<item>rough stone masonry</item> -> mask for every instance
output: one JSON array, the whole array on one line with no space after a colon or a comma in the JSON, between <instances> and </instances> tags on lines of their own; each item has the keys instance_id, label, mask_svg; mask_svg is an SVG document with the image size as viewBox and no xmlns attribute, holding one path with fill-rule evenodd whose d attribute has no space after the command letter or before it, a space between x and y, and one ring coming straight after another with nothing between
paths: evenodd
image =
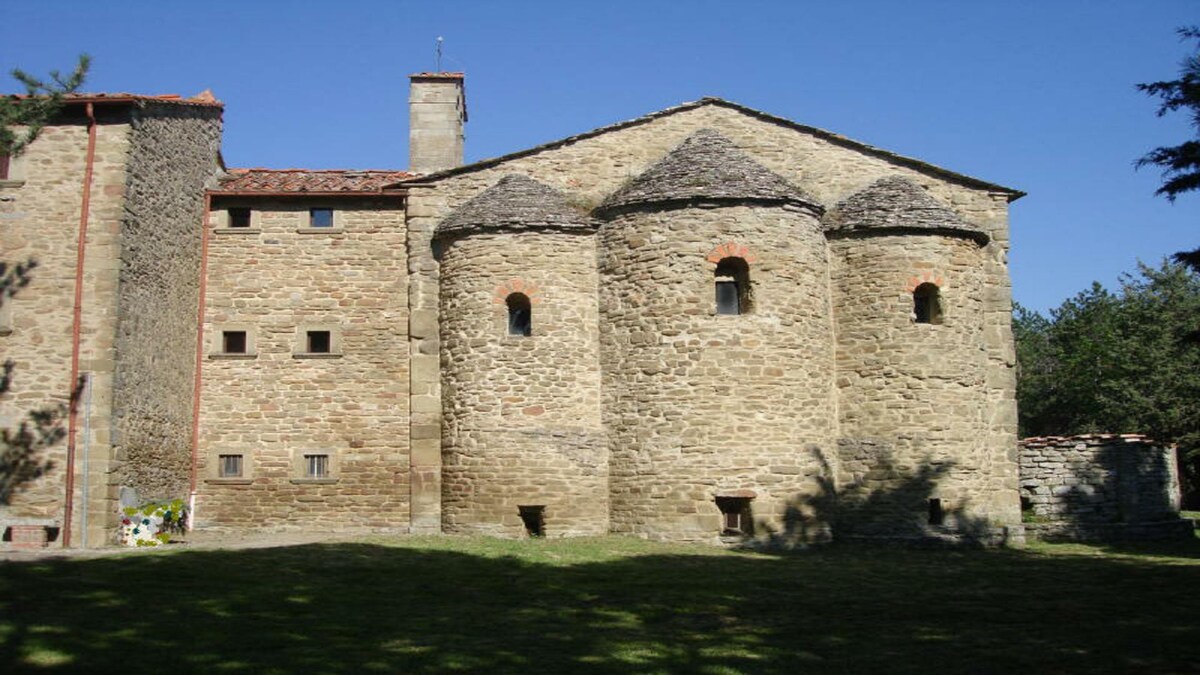
<instances>
[{"instance_id":1,"label":"rough stone masonry","mask_svg":"<svg viewBox=\"0 0 1200 675\"><path fill-rule=\"evenodd\" d=\"M1023 193L719 99L707 98L479 163L463 164L464 80L460 73L419 73L412 78L409 170L230 169L218 162L221 105L212 98L77 96L0 184L4 260L36 257L40 265L30 285L4 303L8 330L0 339L19 376L2 409L6 426L18 422L23 410L68 399L72 358L89 383L88 396L62 439L45 452L54 468L22 490L0 515L79 533L87 519L87 545L102 545L114 529L118 489L134 488L143 499L186 497L198 528L217 531L465 532L514 537L617 533L686 541L820 541L841 536L914 538L969 533L1021 540L1006 205ZM84 289L79 317L72 312L76 282ZM64 512L70 473L75 509Z\"/></svg>"}]
</instances>

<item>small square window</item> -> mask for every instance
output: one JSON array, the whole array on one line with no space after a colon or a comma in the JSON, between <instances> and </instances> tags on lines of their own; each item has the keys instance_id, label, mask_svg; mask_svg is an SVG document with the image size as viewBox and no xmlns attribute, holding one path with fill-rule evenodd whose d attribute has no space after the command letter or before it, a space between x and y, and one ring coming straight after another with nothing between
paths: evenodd
<instances>
[{"instance_id":1,"label":"small square window","mask_svg":"<svg viewBox=\"0 0 1200 675\"><path fill-rule=\"evenodd\" d=\"M243 455L239 454L223 454L218 456L218 476L222 478L239 478L243 477Z\"/></svg>"},{"instance_id":2,"label":"small square window","mask_svg":"<svg viewBox=\"0 0 1200 675\"><path fill-rule=\"evenodd\" d=\"M328 478L330 466L329 461L329 455L325 454L304 454L305 477L317 479Z\"/></svg>"},{"instance_id":3,"label":"small square window","mask_svg":"<svg viewBox=\"0 0 1200 675\"><path fill-rule=\"evenodd\" d=\"M310 215L309 226L313 228L332 228L334 224L333 221L333 209L329 208L311 208Z\"/></svg>"},{"instance_id":4,"label":"small square window","mask_svg":"<svg viewBox=\"0 0 1200 675\"><path fill-rule=\"evenodd\" d=\"M233 228L249 228L251 225L251 209L242 207L243 208L230 208L228 211L228 227Z\"/></svg>"},{"instance_id":5,"label":"small square window","mask_svg":"<svg viewBox=\"0 0 1200 675\"><path fill-rule=\"evenodd\" d=\"M326 330L310 330L306 332L306 351L313 354L320 353L331 353L332 349L332 336L330 331Z\"/></svg>"},{"instance_id":6,"label":"small square window","mask_svg":"<svg viewBox=\"0 0 1200 675\"><path fill-rule=\"evenodd\" d=\"M222 352L228 354L247 354L248 348L247 331L227 330L222 332Z\"/></svg>"}]
</instances>

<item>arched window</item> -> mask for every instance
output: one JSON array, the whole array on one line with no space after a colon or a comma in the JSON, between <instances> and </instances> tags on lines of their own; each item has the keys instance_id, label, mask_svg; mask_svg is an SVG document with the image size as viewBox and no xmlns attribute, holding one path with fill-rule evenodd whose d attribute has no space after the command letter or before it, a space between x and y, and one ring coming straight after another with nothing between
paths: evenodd
<instances>
[{"instance_id":1,"label":"arched window","mask_svg":"<svg viewBox=\"0 0 1200 675\"><path fill-rule=\"evenodd\" d=\"M527 336L531 335L532 316L530 299L524 293L512 293L507 296L506 301L508 312L508 334L512 336Z\"/></svg>"},{"instance_id":2,"label":"arched window","mask_svg":"<svg viewBox=\"0 0 1200 675\"><path fill-rule=\"evenodd\" d=\"M749 269L745 260L741 258L729 257L719 261L714 275L716 308L717 314L731 315L746 314L751 311L751 301Z\"/></svg>"},{"instance_id":3,"label":"arched window","mask_svg":"<svg viewBox=\"0 0 1200 675\"><path fill-rule=\"evenodd\" d=\"M942 311L938 285L926 282L919 285L913 292L913 314L916 323L933 324L942 324Z\"/></svg>"}]
</instances>

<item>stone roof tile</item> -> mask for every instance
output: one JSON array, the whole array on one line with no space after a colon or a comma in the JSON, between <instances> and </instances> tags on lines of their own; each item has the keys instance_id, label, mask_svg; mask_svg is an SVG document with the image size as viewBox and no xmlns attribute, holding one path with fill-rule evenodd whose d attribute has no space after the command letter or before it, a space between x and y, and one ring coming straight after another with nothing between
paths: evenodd
<instances>
[{"instance_id":1,"label":"stone roof tile","mask_svg":"<svg viewBox=\"0 0 1200 675\"><path fill-rule=\"evenodd\" d=\"M956 212L936 199L917 183L900 176L887 176L876 181L837 204L824 218L825 229L833 234L867 230L890 229L913 231L960 231L970 233L974 238L986 241L987 236L982 229L966 221Z\"/></svg>"},{"instance_id":2,"label":"stone roof tile","mask_svg":"<svg viewBox=\"0 0 1200 675\"><path fill-rule=\"evenodd\" d=\"M436 227L435 237L484 230L514 230L537 229L577 230L595 229L597 223L585 213L570 205L563 194L529 177L518 174L509 174L501 178L497 183L459 207Z\"/></svg>"},{"instance_id":3,"label":"stone roof tile","mask_svg":"<svg viewBox=\"0 0 1200 675\"><path fill-rule=\"evenodd\" d=\"M698 200L751 200L801 204L823 212L823 207L814 199L782 177L759 164L735 146L731 140L712 129L700 129L632 181L609 196L597 210L601 212L633 205Z\"/></svg>"}]
</instances>

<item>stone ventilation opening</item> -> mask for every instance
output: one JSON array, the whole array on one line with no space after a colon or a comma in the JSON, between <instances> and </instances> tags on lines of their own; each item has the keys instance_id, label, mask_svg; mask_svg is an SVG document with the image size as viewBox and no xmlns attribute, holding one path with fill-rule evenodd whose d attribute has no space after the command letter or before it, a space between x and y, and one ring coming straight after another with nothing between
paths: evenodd
<instances>
[{"instance_id":1,"label":"stone ventilation opening","mask_svg":"<svg viewBox=\"0 0 1200 675\"><path fill-rule=\"evenodd\" d=\"M719 261L714 275L715 285L716 313L723 315L736 315L750 313L752 308L749 269L747 262L743 258L729 257Z\"/></svg>"},{"instance_id":2,"label":"stone ventilation opening","mask_svg":"<svg viewBox=\"0 0 1200 675\"><path fill-rule=\"evenodd\" d=\"M930 525L936 526L940 526L944 524L945 516L941 500L937 498L928 499L928 521Z\"/></svg>"},{"instance_id":3,"label":"stone ventilation opening","mask_svg":"<svg viewBox=\"0 0 1200 675\"><path fill-rule=\"evenodd\" d=\"M721 534L734 536L753 534L753 524L751 508L751 497L716 497L716 503L722 515L722 529Z\"/></svg>"},{"instance_id":4,"label":"stone ventilation opening","mask_svg":"<svg viewBox=\"0 0 1200 675\"><path fill-rule=\"evenodd\" d=\"M942 312L939 288L936 284L926 282L919 285L913 292L914 319L916 323L937 325L942 323Z\"/></svg>"},{"instance_id":5,"label":"stone ventilation opening","mask_svg":"<svg viewBox=\"0 0 1200 675\"><path fill-rule=\"evenodd\" d=\"M507 296L506 301L508 312L508 336L531 336L532 312L530 299L524 293L513 293Z\"/></svg>"},{"instance_id":6,"label":"stone ventilation opening","mask_svg":"<svg viewBox=\"0 0 1200 675\"><path fill-rule=\"evenodd\" d=\"M518 506L520 516L523 522L527 535L531 537L541 537L545 536L545 519L544 517L545 505L529 505L527 506Z\"/></svg>"}]
</instances>

